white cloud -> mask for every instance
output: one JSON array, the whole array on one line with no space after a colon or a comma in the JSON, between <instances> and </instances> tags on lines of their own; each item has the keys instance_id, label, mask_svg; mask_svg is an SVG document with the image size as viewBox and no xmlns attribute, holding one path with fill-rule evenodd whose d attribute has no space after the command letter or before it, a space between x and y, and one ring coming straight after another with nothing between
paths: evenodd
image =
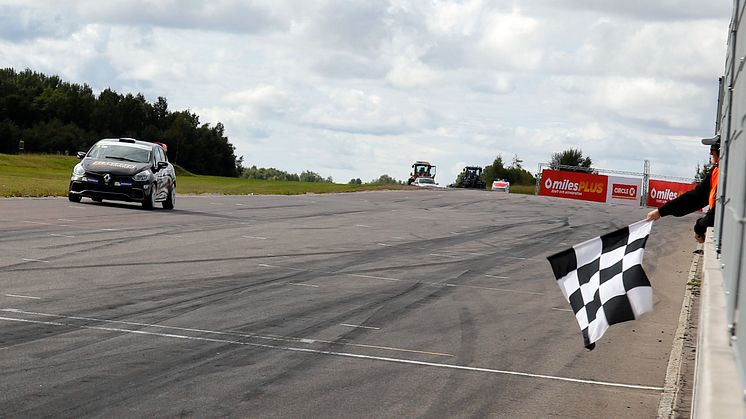
<instances>
[{"instance_id":1,"label":"white cloud","mask_svg":"<svg viewBox=\"0 0 746 419\"><path fill-rule=\"evenodd\" d=\"M429 31L436 36L447 37L451 36L460 37L467 37L473 35L479 28L480 17L483 7L483 0L472 0L461 2L439 1L433 2L433 10L431 14L426 15L426 25Z\"/></svg>"},{"instance_id":2,"label":"white cloud","mask_svg":"<svg viewBox=\"0 0 746 419\"><path fill-rule=\"evenodd\" d=\"M279 115L285 114L292 106L289 100L289 95L282 89L272 85L261 85L253 88L235 92L228 93L224 99L227 103L239 106L245 109L250 109L247 116L261 117L269 113L273 113Z\"/></svg>"},{"instance_id":3,"label":"white cloud","mask_svg":"<svg viewBox=\"0 0 746 419\"><path fill-rule=\"evenodd\" d=\"M517 8L510 13L493 12L485 18L483 35L479 41L479 48L478 52L484 61L494 63L499 67L505 67L517 70L528 70L536 68L544 53L541 43L541 36L540 32L541 24L537 19L523 15Z\"/></svg>"},{"instance_id":4,"label":"white cloud","mask_svg":"<svg viewBox=\"0 0 746 419\"><path fill-rule=\"evenodd\" d=\"M623 118L645 121L662 124L666 127L685 130L694 129L704 122L702 116L697 114L697 107L684 107L681 103L690 103L695 104L702 103L708 98L708 93L698 86L670 80L659 80L648 78L628 79L610 78L599 81L595 84L591 98L591 105L608 110Z\"/></svg>"},{"instance_id":5,"label":"white cloud","mask_svg":"<svg viewBox=\"0 0 746 419\"><path fill-rule=\"evenodd\" d=\"M430 125L430 117L424 109L420 109L405 102L395 103L375 94L371 94L355 89L335 89L328 90L325 95L320 97L321 102L312 106L301 116L301 123L320 128L351 133L381 135L398 134Z\"/></svg>"}]
</instances>

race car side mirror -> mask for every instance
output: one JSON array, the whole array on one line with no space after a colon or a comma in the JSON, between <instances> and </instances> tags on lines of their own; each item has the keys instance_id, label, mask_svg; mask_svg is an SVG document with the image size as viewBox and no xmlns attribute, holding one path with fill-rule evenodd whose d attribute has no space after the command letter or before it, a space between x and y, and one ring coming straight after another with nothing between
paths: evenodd
<instances>
[{"instance_id":1,"label":"race car side mirror","mask_svg":"<svg viewBox=\"0 0 746 419\"><path fill-rule=\"evenodd\" d=\"M163 161L161 161L157 163L157 169L159 170L164 169L168 167L168 163Z\"/></svg>"},{"instance_id":2,"label":"race car side mirror","mask_svg":"<svg viewBox=\"0 0 746 419\"><path fill-rule=\"evenodd\" d=\"M79 151L78 153L77 151L77 156L79 159L83 159L85 157L86 153L86 152Z\"/></svg>"}]
</instances>

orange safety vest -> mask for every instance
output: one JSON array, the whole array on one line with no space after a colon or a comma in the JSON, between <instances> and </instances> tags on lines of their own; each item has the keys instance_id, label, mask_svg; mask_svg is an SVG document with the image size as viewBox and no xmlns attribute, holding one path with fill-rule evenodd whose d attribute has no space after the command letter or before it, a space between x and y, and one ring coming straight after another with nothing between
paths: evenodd
<instances>
[{"instance_id":1,"label":"orange safety vest","mask_svg":"<svg viewBox=\"0 0 746 419\"><path fill-rule=\"evenodd\" d=\"M710 182L709 203L709 208L714 208L716 200L716 196L718 181L719 167L717 166L712 170Z\"/></svg>"}]
</instances>

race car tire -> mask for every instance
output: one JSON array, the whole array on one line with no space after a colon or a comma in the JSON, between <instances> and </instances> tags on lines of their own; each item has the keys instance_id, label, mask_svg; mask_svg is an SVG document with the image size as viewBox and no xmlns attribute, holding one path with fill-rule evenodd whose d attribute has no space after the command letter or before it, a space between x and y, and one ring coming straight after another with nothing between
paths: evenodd
<instances>
[{"instance_id":1,"label":"race car tire","mask_svg":"<svg viewBox=\"0 0 746 419\"><path fill-rule=\"evenodd\" d=\"M150 192L146 195L144 201L143 199L142 205L143 209L150 210L154 209L155 205L155 193L156 185L152 184L150 188Z\"/></svg>"},{"instance_id":2,"label":"race car tire","mask_svg":"<svg viewBox=\"0 0 746 419\"><path fill-rule=\"evenodd\" d=\"M79 202L81 201L81 197L79 195L69 194L68 197L69 201L74 202Z\"/></svg>"},{"instance_id":3,"label":"race car tire","mask_svg":"<svg viewBox=\"0 0 746 419\"><path fill-rule=\"evenodd\" d=\"M174 209L176 196L175 193L175 185L173 185L170 189L169 187L168 193L166 198L163 202L162 205L164 209L166 209L170 210Z\"/></svg>"}]
</instances>

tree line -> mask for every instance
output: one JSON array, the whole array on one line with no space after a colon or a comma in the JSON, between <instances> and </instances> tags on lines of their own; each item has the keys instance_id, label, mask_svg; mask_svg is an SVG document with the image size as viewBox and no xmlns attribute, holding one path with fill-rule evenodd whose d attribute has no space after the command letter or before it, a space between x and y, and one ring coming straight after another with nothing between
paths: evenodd
<instances>
[{"instance_id":1,"label":"tree line","mask_svg":"<svg viewBox=\"0 0 746 419\"><path fill-rule=\"evenodd\" d=\"M522 160L515 155L510 165L506 167L501 154L494 159L492 164L485 167L480 177L486 184L491 185L494 180L499 179L506 180L515 185L531 185L535 184L536 180L535 176L522 167Z\"/></svg>"},{"instance_id":2,"label":"tree line","mask_svg":"<svg viewBox=\"0 0 746 419\"><path fill-rule=\"evenodd\" d=\"M235 148L225 135L223 124L219 122L213 126L201 123L197 115L189 111L169 111L166 98L160 97L153 103L149 103L142 94L119 94L108 87L96 96L87 84L66 83L57 76L49 76L26 69L20 72L10 68L0 69L0 153L17 154L22 140L24 152L73 154L77 151L87 151L98 139L128 137L164 143L168 146L169 160L196 174L236 177L241 173L242 158L236 158Z\"/></svg>"},{"instance_id":3,"label":"tree line","mask_svg":"<svg viewBox=\"0 0 746 419\"><path fill-rule=\"evenodd\" d=\"M312 171L304 171L299 174L290 173L274 168L258 168L255 165L244 169L241 175L241 177L249 179L268 180L293 181L306 182L329 183L333 183L332 177L323 178L321 175Z\"/></svg>"}]
</instances>

